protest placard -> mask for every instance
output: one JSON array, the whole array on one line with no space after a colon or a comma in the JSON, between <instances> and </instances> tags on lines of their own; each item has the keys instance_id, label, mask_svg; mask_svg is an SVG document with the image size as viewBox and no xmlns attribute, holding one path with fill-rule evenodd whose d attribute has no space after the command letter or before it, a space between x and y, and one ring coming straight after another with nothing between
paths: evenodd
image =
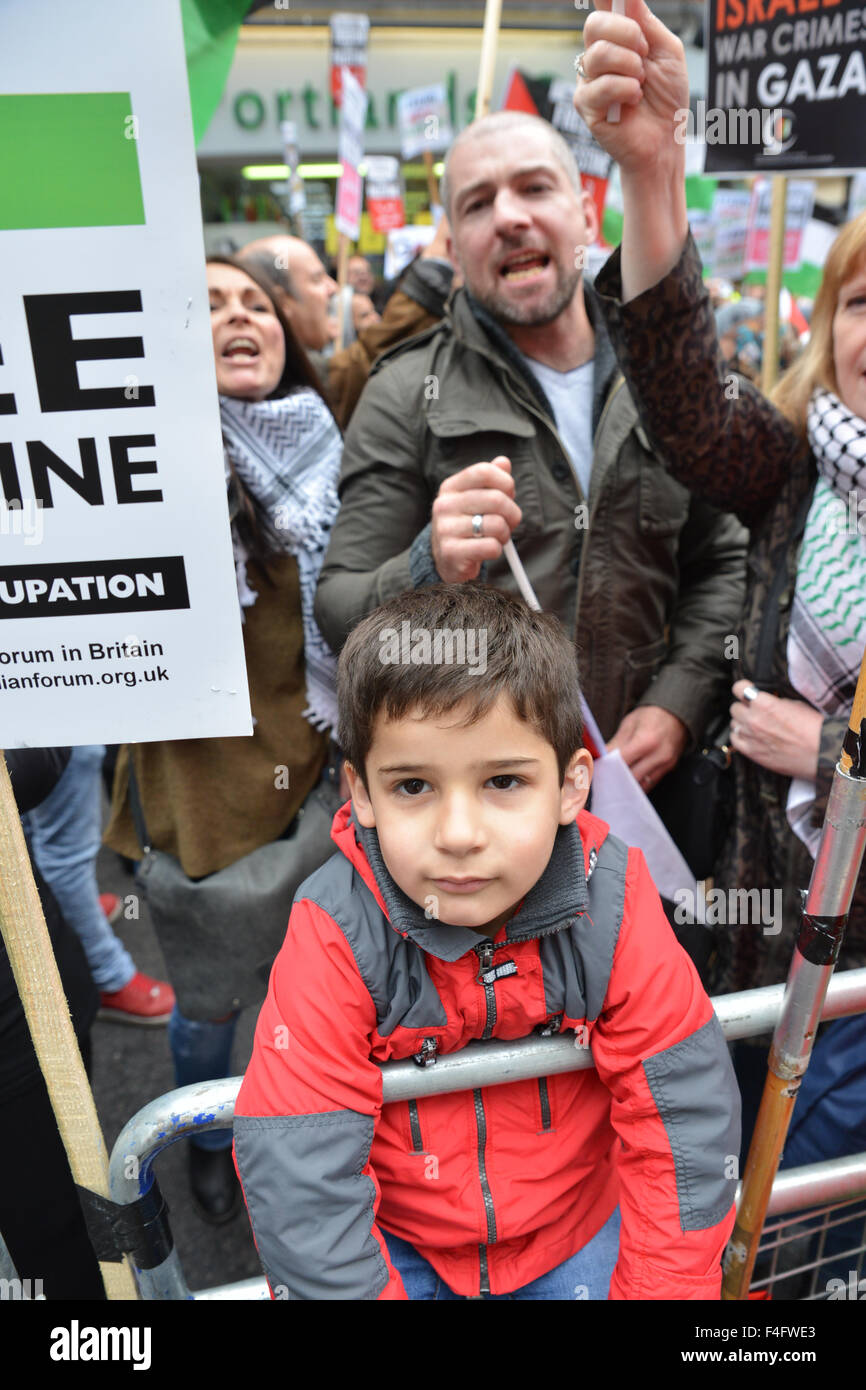
<instances>
[{"instance_id":1,"label":"protest placard","mask_svg":"<svg viewBox=\"0 0 866 1390\"><path fill-rule=\"evenodd\" d=\"M814 201L814 187L811 181L789 180L786 187L783 268L787 270L798 270L801 264L804 232L812 212ZM745 256L745 271L768 269L771 214L771 180L759 178L752 188Z\"/></svg>"},{"instance_id":2,"label":"protest placard","mask_svg":"<svg viewBox=\"0 0 866 1390\"><path fill-rule=\"evenodd\" d=\"M433 153L446 150L454 138L446 87L443 82L412 89L402 92L396 101L401 145L401 156L404 161L416 158L426 151Z\"/></svg>"},{"instance_id":3,"label":"protest placard","mask_svg":"<svg viewBox=\"0 0 866 1390\"><path fill-rule=\"evenodd\" d=\"M866 166L866 13L860 0L747 0L719 0L708 8L708 95L706 103L698 102L697 135L706 139L706 171L734 173L832 170L842 173Z\"/></svg>"},{"instance_id":4,"label":"protest placard","mask_svg":"<svg viewBox=\"0 0 866 1390\"><path fill-rule=\"evenodd\" d=\"M751 198L748 190L719 188L714 195L712 207L712 218L715 229L712 256L713 275L732 280L740 279L745 271L745 260Z\"/></svg>"},{"instance_id":5,"label":"protest placard","mask_svg":"<svg viewBox=\"0 0 866 1390\"><path fill-rule=\"evenodd\" d=\"M396 278L412 259L432 241L437 228L431 223L410 225L389 232L383 271L386 281Z\"/></svg>"},{"instance_id":6,"label":"protest placard","mask_svg":"<svg viewBox=\"0 0 866 1390\"><path fill-rule=\"evenodd\" d=\"M349 240L356 240L359 231L362 202L362 179L360 168L363 155L363 134L367 103L367 94L347 67L342 74L342 99L338 151L341 172L337 188L335 218L337 229Z\"/></svg>"},{"instance_id":7,"label":"protest placard","mask_svg":"<svg viewBox=\"0 0 866 1390\"><path fill-rule=\"evenodd\" d=\"M158 0L135 16L105 0L93 0L64 27L63 42L41 42L57 18L48 0L10 0L3 17L2 87L0 99L0 244L0 531L0 745L8 746L103 743L248 734L252 732L228 512L196 171L180 20L175 0Z\"/></svg>"},{"instance_id":8,"label":"protest placard","mask_svg":"<svg viewBox=\"0 0 866 1390\"><path fill-rule=\"evenodd\" d=\"M290 215L296 216L306 209L306 197L303 178L299 175L299 154L297 130L297 122L285 120L280 123L280 129L285 161L287 168L287 205Z\"/></svg>"},{"instance_id":9,"label":"protest placard","mask_svg":"<svg viewBox=\"0 0 866 1390\"><path fill-rule=\"evenodd\" d=\"M350 12L334 12L330 18L330 92L335 105L339 107L342 103L342 83L341 68L348 68L361 87L366 87L367 48L369 28L369 19L367 15Z\"/></svg>"},{"instance_id":10,"label":"protest placard","mask_svg":"<svg viewBox=\"0 0 866 1390\"><path fill-rule=\"evenodd\" d=\"M405 224L403 193L398 160L391 156L368 156L366 162L366 202L373 230L377 232L384 232L401 227Z\"/></svg>"}]
</instances>

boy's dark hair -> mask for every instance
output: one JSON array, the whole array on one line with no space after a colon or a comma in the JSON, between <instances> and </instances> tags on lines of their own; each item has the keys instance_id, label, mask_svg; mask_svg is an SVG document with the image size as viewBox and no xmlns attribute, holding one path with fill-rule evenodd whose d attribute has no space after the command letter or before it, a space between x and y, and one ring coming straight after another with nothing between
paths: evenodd
<instances>
[{"instance_id":1,"label":"boy's dark hair","mask_svg":"<svg viewBox=\"0 0 866 1390\"><path fill-rule=\"evenodd\" d=\"M561 785L570 759L583 742L577 660L574 646L556 616L532 611L524 602L488 585L466 583L429 586L394 597L358 623L342 648L338 666L339 741L344 754L368 788L365 766L378 713L399 720L411 710L432 718L449 712L464 700L472 702L466 722L469 726L484 716L502 693L509 697L518 717L529 723L555 749ZM460 641L440 640L439 656L417 664L392 659L398 643L411 653L415 634L427 632L431 643L437 630L461 636L470 660L458 661ZM482 633L487 670L480 674L477 657Z\"/></svg>"}]
</instances>

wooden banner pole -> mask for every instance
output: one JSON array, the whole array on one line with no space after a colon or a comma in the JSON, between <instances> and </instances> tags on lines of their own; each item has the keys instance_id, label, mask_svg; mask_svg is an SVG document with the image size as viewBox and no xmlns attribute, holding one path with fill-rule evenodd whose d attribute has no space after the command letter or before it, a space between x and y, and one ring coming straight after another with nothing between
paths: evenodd
<instances>
[{"instance_id":1,"label":"wooden banner pole","mask_svg":"<svg viewBox=\"0 0 866 1390\"><path fill-rule=\"evenodd\" d=\"M475 110L475 120L489 114L502 5L502 0L486 0Z\"/></svg>"},{"instance_id":2,"label":"wooden banner pole","mask_svg":"<svg viewBox=\"0 0 866 1390\"><path fill-rule=\"evenodd\" d=\"M425 168L431 213L434 206L439 204L440 200L438 182L434 172L434 164L432 150L425 149L422 156Z\"/></svg>"},{"instance_id":3,"label":"wooden banner pole","mask_svg":"<svg viewBox=\"0 0 866 1390\"><path fill-rule=\"evenodd\" d=\"M109 1199L108 1155L48 933L4 757L0 751L0 928L74 1181L78 1187ZM126 1258L119 1263L100 1261L100 1270L108 1299L133 1301L139 1296ZM14 1136L6 1135L3 1142L14 1143Z\"/></svg>"},{"instance_id":4,"label":"wooden banner pole","mask_svg":"<svg viewBox=\"0 0 866 1390\"><path fill-rule=\"evenodd\" d=\"M770 394L778 375L779 306L783 270L787 179L781 175L774 175L772 181L772 193L768 267L766 285L762 379L762 389L765 394Z\"/></svg>"}]
</instances>

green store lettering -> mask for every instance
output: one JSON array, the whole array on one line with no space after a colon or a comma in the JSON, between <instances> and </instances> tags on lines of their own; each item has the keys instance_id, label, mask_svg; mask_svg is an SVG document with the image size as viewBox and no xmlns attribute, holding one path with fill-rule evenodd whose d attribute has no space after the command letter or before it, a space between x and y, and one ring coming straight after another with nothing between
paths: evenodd
<instances>
[{"instance_id":1,"label":"green store lettering","mask_svg":"<svg viewBox=\"0 0 866 1390\"><path fill-rule=\"evenodd\" d=\"M274 128L278 130L281 120L292 119L302 122L309 130L320 130L326 118L331 128L336 129L339 123L339 110L329 96L325 105L323 90L308 82L300 89L287 88L273 93L271 100L271 117ZM268 105L262 94L254 89L244 89L236 94L232 102L232 113L236 124L246 131L258 130L267 123ZM464 122L458 122L457 101L457 73L451 69L446 75L446 87L452 127L471 122L474 117L476 98L476 88L467 93L464 104ZM389 130L397 127L397 102L405 87L388 91L384 96L385 124ZM381 128L376 95L369 93L365 129L377 130Z\"/></svg>"}]
</instances>

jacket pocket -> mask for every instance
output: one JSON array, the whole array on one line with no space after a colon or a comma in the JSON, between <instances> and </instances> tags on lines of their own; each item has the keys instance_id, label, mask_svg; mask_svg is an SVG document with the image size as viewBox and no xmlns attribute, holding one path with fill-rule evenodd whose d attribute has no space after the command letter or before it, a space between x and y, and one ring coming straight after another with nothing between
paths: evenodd
<instances>
[{"instance_id":1,"label":"jacket pocket","mask_svg":"<svg viewBox=\"0 0 866 1390\"><path fill-rule=\"evenodd\" d=\"M539 1077L537 1081L539 1120L537 1132L543 1134L551 1132L554 1128L551 1088L548 1077Z\"/></svg>"},{"instance_id":2,"label":"jacket pocket","mask_svg":"<svg viewBox=\"0 0 866 1390\"><path fill-rule=\"evenodd\" d=\"M623 711L631 710L647 689L668 654L668 644L665 638L661 637L650 643L626 651L626 668L624 686Z\"/></svg>"},{"instance_id":3,"label":"jacket pocket","mask_svg":"<svg viewBox=\"0 0 866 1390\"><path fill-rule=\"evenodd\" d=\"M407 1102L408 1120L408 1138L410 1151L417 1153L425 1152L419 1117L417 1100L413 1099Z\"/></svg>"},{"instance_id":4,"label":"jacket pocket","mask_svg":"<svg viewBox=\"0 0 866 1390\"><path fill-rule=\"evenodd\" d=\"M690 492L670 476L663 467L645 454L640 466L639 496L639 526L642 533L655 536L677 535L686 523L690 504Z\"/></svg>"},{"instance_id":5,"label":"jacket pocket","mask_svg":"<svg viewBox=\"0 0 866 1390\"><path fill-rule=\"evenodd\" d=\"M654 674L666 657L668 649L666 638L662 637L641 646L630 649L626 654L627 664L630 670L642 676L648 674Z\"/></svg>"},{"instance_id":6,"label":"jacket pocket","mask_svg":"<svg viewBox=\"0 0 866 1390\"><path fill-rule=\"evenodd\" d=\"M522 513L522 519L514 534L518 540L524 532L543 529L544 517L536 474L541 458L535 428L531 421L515 420L509 417L499 420L484 413L473 422L428 415L428 426L432 437L427 466L429 486L434 499L443 482L456 473L481 461L490 461L501 453L510 459L515 483L515 500Z\"/></svg>"}]
</instances>

